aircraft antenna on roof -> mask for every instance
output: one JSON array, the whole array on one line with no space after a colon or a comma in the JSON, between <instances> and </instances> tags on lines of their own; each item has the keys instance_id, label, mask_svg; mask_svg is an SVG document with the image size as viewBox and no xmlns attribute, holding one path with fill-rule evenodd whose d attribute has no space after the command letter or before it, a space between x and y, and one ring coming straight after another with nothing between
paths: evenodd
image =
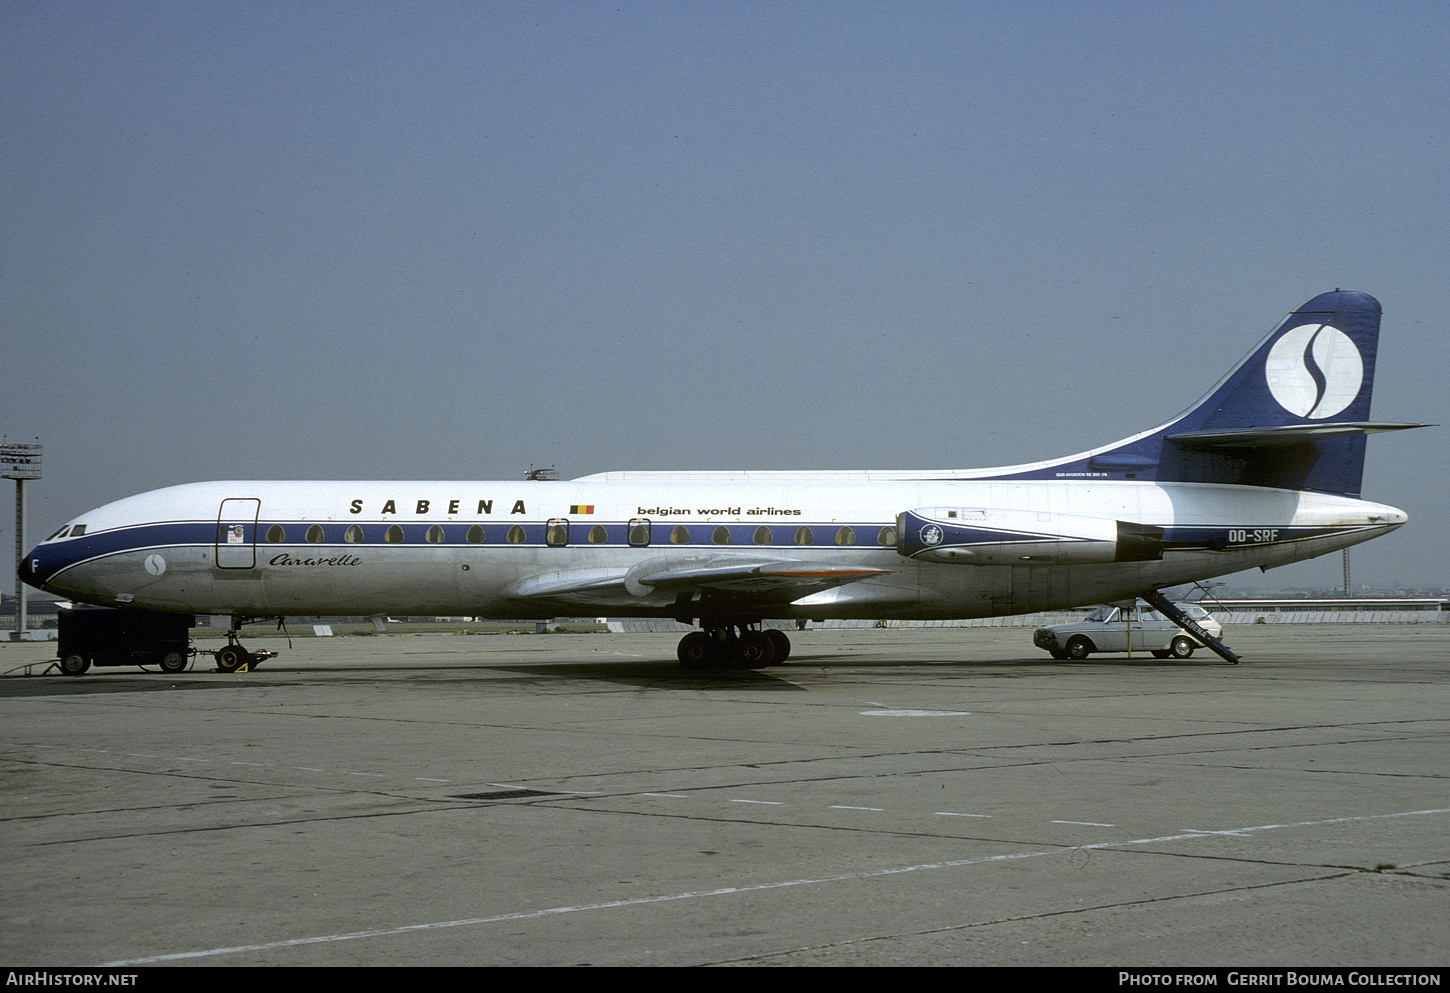
<instances>
[{"instance_id":1,"label":"aircraft antenna on roof","mask_svg":"<svg viewBox=\"0 0 1450 993\"><path fill-rule=\"evenodd\" d=\"M535 468L531 465L530 469L525 474L525 480L531 480L550 481L559 479L559 475L556 468L552 466L548 468Z\"/></svg>"}]
</instances>

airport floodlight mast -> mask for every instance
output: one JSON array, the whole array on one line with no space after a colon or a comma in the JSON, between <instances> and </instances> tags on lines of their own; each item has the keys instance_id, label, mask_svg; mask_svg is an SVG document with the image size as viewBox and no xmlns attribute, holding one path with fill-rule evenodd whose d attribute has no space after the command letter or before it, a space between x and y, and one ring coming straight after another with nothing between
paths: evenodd
<instances>
[{"instance_id":1,"label":"airport floodlight mast","mask_svg":"<svg viewBox=\"0 0 1450 993\"><path fill-rule=\"evenodd\" d=\"M0 478L14 479L16 483L16 540L15 563L17 606L17 617L13 640L23 641L26 625L26 601L25 584L18 578L25 554L25 514L24 487L26 480L40 479L42 449L39 444L13 444L4 441L0 446Z\"/></svg>"}]
</instances>

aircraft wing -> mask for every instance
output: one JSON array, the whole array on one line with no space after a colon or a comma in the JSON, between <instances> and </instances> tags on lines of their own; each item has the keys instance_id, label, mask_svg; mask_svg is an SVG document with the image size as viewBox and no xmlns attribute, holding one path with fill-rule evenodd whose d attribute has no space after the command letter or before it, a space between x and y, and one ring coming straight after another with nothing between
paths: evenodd
<instances>
[{"instance_id":1,"label":"aircraft wing","mask_svg":"<svg viewBox=\"0 0 1450 993\"><path fill-rule=\"evenodd\" d=\"M806 561L738 553L720 553L709 555L682 556L666 555L648 559L628 569L568 570L537 575L514 585L513 595L527 599L544 599L593 608L619 603L637 607L643 600L668 605L682 595L713 593L743 607L753 601L762 604L782 604L849 583L885 574L893 570L825 560Z\"/></svg>"}]
</instances>

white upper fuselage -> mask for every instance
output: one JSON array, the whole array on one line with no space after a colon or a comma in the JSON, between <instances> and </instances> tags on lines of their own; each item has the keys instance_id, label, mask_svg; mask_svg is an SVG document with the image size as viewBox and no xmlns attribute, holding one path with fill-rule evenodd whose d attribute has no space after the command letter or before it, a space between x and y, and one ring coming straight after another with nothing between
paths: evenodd
<instances>
[{"instance_id":1,"label":"white upper fuselage","mask_svg":"<svg viewBox=\"0 0 1450 993\"><path fill-rule=\"evenodd\" d=\"M812 575L860 567L865 578L824 578L816 587L779 585L747 598L739 581L729 590L743 610L766 617L952 618L995 615L1094 603L1257 566L1280 565L1365 541L1405 523L1403 511L1367 501L1304 491L1203 483L973 479L962 472L829 472L610 473L564 481L222 481L174 486L117 501L80 516L32 552L24 570L29 582L80 601L166 611L247 616L395 613L518 617L600 613L618 616L680 616L680 591L649 586L649 570L760 562L822 565ZM1161 557L1148 561L1073 561L1067 556L982 555L1006 532L1032 533L1033 549L1109 536L1116 521L1163 529ZM898 549L897 516L923 507L944 520L981 522L995 536L960 562L930 561Z\"/></svg>"}]
</instances>

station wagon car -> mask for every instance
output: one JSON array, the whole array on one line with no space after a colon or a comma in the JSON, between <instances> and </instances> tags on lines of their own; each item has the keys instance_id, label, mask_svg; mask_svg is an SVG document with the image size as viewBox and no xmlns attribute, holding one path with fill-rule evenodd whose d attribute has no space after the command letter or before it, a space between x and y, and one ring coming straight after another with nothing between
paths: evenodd
<instances>
[{"instance_id":1,"label":"station wagon car","mask_svg":"<svg viewBox=\"0 0 1450 993\"><path fill-rule=\"evenodd\" d=\"M1033 639L1035 645L1046 650L1056 659L1082 659L1093 653L1146 651L1156 658L1189 658L1202 643L1158 611L1140 601L1131 607L1105 605L1097 609L1083 621L1040 628L1035 631ZM1178 607L1216 639L1222 636L1222 627L1201 605L1189 603L1177 603Z\"/></svg>"}]
</instances>

